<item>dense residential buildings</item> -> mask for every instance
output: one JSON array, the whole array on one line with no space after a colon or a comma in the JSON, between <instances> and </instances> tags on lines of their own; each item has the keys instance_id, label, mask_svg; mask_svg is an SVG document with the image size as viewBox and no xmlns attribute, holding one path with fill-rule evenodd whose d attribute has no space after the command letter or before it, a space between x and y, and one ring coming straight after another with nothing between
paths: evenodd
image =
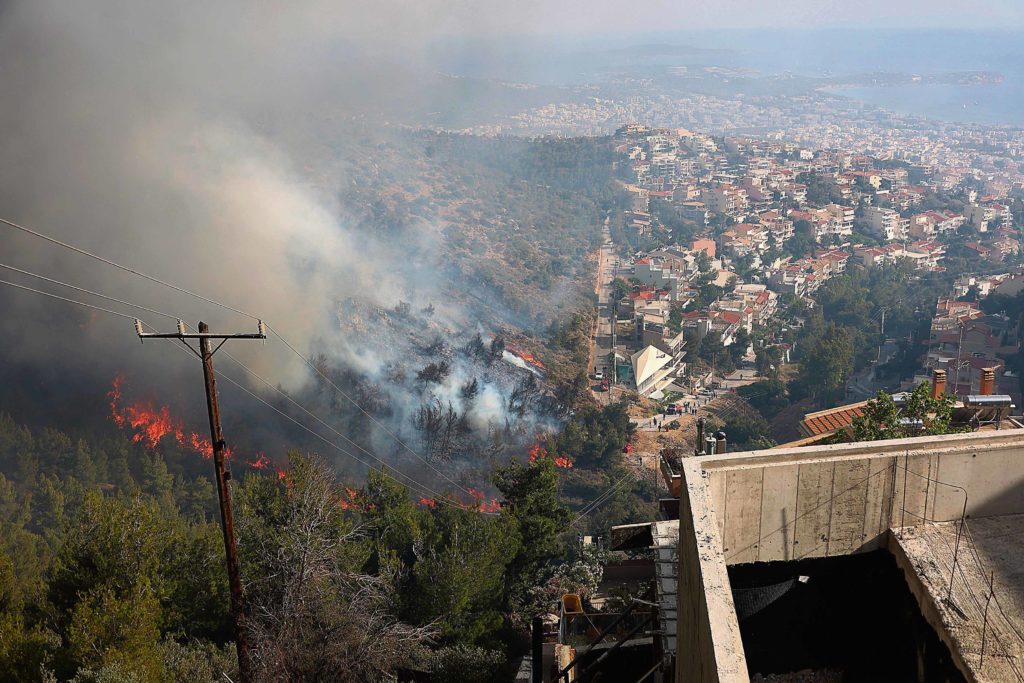
<instances>
[{"instance_id":1,"label":"dense residential buildings","mask_svg":"<svg viewBox=\"0 0 1024 683\"><path fill-rule=\"evenodd\" d=\"M893 209L870 206L864 209L864 220L870 231L884 241L902 240L908 236L910 220L901 217L899 213Z\"/></svg>"},{"instance_id":2,"label":"dense residential buildings","mask_svg":"<svg viewBox=\"0 0 1024 683\"><path fill-rule=\"evenodd\" d=\"M634 251L616 274L631 287L620 303L619 338L630 342L616 352L634 387L646 396L679 386L705 337L715 333L726 348L771 325L783 297L802 299L810 307L823 284L853 268L873 268L898 264L922 274L943 273L952 257L961 269L964 263L995 269L1020 257L1021 239L1013 208L1024 195L1024 179L1009 171L1001 181L984 182L958 156L922 156L907 149L867 150L861 147L819 149L775 138L757 138L734 135L718 138L685 129L632 125L619 127L613 140L629 180L624 186L631 200L621 223ZM976 309L960 315L972 323L954 346L947 330L933 340L923 373L941 366L949 370L953 389L976 386L982 369L1003 367L999 354L1013 350L1004 341L1012 324L995 316L981 316ZM964 275L954 287L956 296L986 296L1011 276ZM968 355L958 360L954 348Z\"/></svg>"}]
</instances>

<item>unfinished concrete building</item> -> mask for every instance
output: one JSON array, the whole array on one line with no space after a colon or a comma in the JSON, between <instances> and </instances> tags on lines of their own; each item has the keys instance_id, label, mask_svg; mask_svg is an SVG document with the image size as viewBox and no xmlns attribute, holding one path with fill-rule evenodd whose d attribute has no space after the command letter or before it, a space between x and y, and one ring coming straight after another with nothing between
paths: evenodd
<instances>
[{"instance_id":1,"label":"unfinished concrete building","mask_svg":"<svg viewBox=\"0 0 1024 683\"><path fill-rule=\"evenodd\" d=\"M679 531L675 679L680 683L754 681L1024 681L1024 429L1006 429L943 436L690 457L664 462L664 472L678 500Z\"/></svg>"}]
</instances>

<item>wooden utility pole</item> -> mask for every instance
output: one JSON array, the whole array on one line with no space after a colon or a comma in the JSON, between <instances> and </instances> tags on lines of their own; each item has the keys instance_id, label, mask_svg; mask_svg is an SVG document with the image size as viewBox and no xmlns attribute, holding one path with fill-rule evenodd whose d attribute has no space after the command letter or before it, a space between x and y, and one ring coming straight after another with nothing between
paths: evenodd
<instances>
[{"instance_id":1,"label":"wooden utility pole","mask_svg":"<svg viewBox=\"0 0 1024 683\"><path fill-rule=\"evenodd\" d=\"M215 375L213 365L213 350L209 337L201 337L199 341L207 401L216 478L229 581L231 609L234 625L240 680L245 681L251 680L247 631L245 620L244 601L237 552L230 492L228 482L230 474L225 465L225 444L223 437ZM208 333L208 326L201 321L198 327L200 334Z\"/></svg>"},{"instance_id":2,"label":"wooden utility pole","mask_svg":"<svg viewBox=\"0 0 1024 683\"><path fill-rule=\"evenodd\" d=\"M238 661L240 683L248 683L252 680L250 656L248 644L244 600L235 538L231 497L229 486L230 472L226 465L226 446L223 436L213 362L213 356L228 339L266 339L265 324L259 320L257 334L212 334L205 322L198 322L198 333L187 333L183 322L179 321L177 333L144 333L140 322L136 320L136 331L140 339L151 338L178 339L200 358L202 362L211 435L212 454L215 470L230 591L230 603ZM185 339L198 339L200 348L197 352ZM216 348L212 348L212 339L222 340Z\"/></svg>"}]
</instances>

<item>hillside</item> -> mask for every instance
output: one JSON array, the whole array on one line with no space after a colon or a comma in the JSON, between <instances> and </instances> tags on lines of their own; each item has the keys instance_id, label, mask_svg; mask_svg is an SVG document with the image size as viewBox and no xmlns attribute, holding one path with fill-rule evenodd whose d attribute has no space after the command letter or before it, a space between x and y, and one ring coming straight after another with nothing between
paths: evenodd
<instances>
[{"instance_id":1,"label":"hillside","mask_svg":"<svg viewBox=\"0 0 1024 683\"><path fill-rule=\"evenodd\" d=\"M447 288L442 293L471 306L495 307L479 312L484 319L502 318L518 327L540 330L584 302L594 267L593 255L600 241L600 224L607 212L618 208L622 200L611 183L613 154L608 138L554 139L494 138L424 131L405 131L382 141L364 154L350 150L344 162L348 178L359 179L338 193L343 206L367 232L382 232L411 241L421 231L436 231L443 239L437 265L444 272Z\"/></svg>"}]
</instances>

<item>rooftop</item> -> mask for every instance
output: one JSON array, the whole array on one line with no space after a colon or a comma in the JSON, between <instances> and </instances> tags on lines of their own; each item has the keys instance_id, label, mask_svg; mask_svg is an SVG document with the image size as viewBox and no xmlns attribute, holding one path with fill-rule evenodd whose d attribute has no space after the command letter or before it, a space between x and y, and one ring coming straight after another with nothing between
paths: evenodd
<instances>
[{"instance_id":1,"label":"rooftop","mask_svg":"<svg viewBox=\"0 0 1024 683\"><path fill-rule=\"evenodd\" d=\"M835 639L815 643L783 638L766 650L763 645L793 620L784 608L758 618L759 626L739 615L730 578L742 572L750 585L772 588L786 572L811 575L811 588L844 567L851 582L859 575L854 557L869 556L880 571L886 562L907 581L901 597L910 603L895 612L886 600L854 612L840 611L849 617L870 613L867 630L889 628L891 619L914 614L920 639L904 637L893 653L921 661L935 676L960 673L968 680L1015 680L1014 669L1024 672L1024 525L1024 430L1008 430L681 458L677 471L664 472L673 491L679 490L678 681L746 681L752 673L784 673L830 663L822 658ZM992 641L985 644L994 661L980 669L980 640L971 634L985 618L978 608L987 595L986 581L995 574L995 592L988 618ZM967 522L960 546L952 602L935 607L948 585L958 525L966 509ZM817 610L813 617L830 628L844 627L827 601L801 601ZM841 583L833 583L829 599L848 600ZM767 670L765 656L795 667ZM870 582L860 581L855 588L871 598ZM858 667L863 658L844 659L843 666ZM896 590L904 582L887 579L886 590ZM929 522L911 531L908 527L921 520Z\"/></svg>"},{"instance_id":2,"label":"rooftop","mask_svg":"<svg viewBox=\"0 0 1024 683\"><path fill-rule=\"evenodd\" d=\"M833 433L851 426L854 418L863 415L867 400L857 403L851 404L807 414L799 424L800 433L805 437L820 436Z\"/></svg>"},{"instance_id":3,"label":"rooftop","mask_svg":"<svg viewBox=\"0 0 1024 683\"><path fill-rule=\"evenodd\" d=\"M638 386L656 373L672 360L671 356L653 346L648 346L642 350L637 352L631 356L635 379Z\"/></svg>"},{"instance_id":4,"label":"rooftop","mask_svg":"<svg viewBox=\"0 0 1024 683\"><path fill-rule=\"evenodd\" d=\"M890 545L921 605L924 614L949 649L959 668L978 681L1002 681L1019 680L1024 670L1024 514L968 519L957 548L958 522L928 523L900 528L893 532ZM992 597L986 618L984 607L990 593ZM954 550L957 558L955 574L953 568ZM952 591L948 589L953 575Z\"/></svg>"}]
</instances>

